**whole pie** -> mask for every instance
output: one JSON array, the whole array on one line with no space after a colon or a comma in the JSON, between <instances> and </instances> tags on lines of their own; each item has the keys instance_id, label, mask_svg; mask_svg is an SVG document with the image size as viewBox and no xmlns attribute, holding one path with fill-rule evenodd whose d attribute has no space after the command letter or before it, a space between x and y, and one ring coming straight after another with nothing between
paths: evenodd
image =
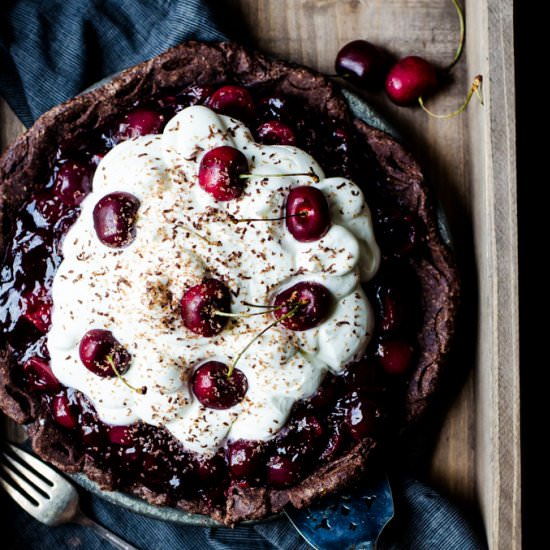
<instances>
[{"instance_id":1,"label":"whole pie","mask_svg":"<svg viewBox=\"0 0 550 550\"><path fill-rule=\"evenodd\" d=\"M35 452L68 473L81 471L106 489L133 493L151 502L209 515L227 524L274 515L289 503L297 507L359 480L375 447L423 414L438 385L454 328L459 286L451 253L439 234L433 200L416 162L393 138L355 118L333 82L307 68L271 59L231 43L209 44L188 42L117 76L107 84L50 110L13 144L0 161L1 270L0 287L0 407L15 420L26 424Z\"/></svg>"}]
</instances>

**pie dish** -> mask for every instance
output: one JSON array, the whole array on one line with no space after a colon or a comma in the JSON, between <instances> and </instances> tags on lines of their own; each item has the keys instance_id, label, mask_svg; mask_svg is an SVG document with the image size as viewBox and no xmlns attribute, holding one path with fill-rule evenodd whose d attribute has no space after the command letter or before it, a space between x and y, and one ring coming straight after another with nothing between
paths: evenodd
<instances>
[{"instance_id":1,"label":"pie dish","mask_svg":"<svg viewBox=\"0 0 550 550\"><path fill-rule=\"evenodd\" d=\"M67 472L81 471L105 488L130 492L152 502L210 516L227 524L270 516L289 503L301 508L318 496L345 486L363 474L373 449L402 426L418 420L436 392L453 333L458 297L458 282L451 252L438 234L432 197L414 160L393 138L353 117L343 97L328 79L306 68L270 59L231 43L209 45L190 41L119 75L109 83L49 111L5 153L0 163L0 212L3 230L1 247L4 259L1 282L0 405L15 421L27 423L35 452ZM241 138L236 149L285 145L285 154L295 155L294 145L305 151L307 168L315 166L314 174L264 177L265 164L248 163L256 171L241 188L242 197L213 197L227 209L234 224L237 213L258 235L288 228L289 197L279 197L279 206L261 212L263 218L280 218L271 222L257 222L231 207L253 199L251 191L269 179L276 190L318 186L331 196L331 185L360 189L370 208L376 242L371 241L372 272L353 283L366 312L353 353L341 354L352 331L336 331L347 319L336 319L333 329L343 345L330 348L317 362L309 359L332 335L326 330L296 367L303 370L311 363L324 365L303 378L310 381L282 412L282 420L260 412L238 432L239 417L231 417L229 430L210 440L189 438L190 426L147 416L154 405L130 424L108 416L120 403L104 407L104 397L94 393L100 386L133 386L113 395L125 404L155 395L153 385L130 384L143 350L167 335L153 335L149 326L126 362L109 356L122 371L86 374L82 329L72 341L74 364L62 357L60 339L83 321L96 301L113 309L113 324L130 318L139 307L134 291L109 302L112 285L90 302L86 291L110 276L126 281L140 264L134 257L129 274L107 269L111 258L135 249L156 218L145 216L146 197L140 196L135 235L115 242L91 224L103 196L124 180L144 180L141 159L156 170L153 181L173 181L174 165L186 175L175 183L197 184L194 172L206 154L184 155L158 180L157 154L138 147L169 141L172 152L196 143L184 136L200 115ZM244 325L255 338L240 338L220 363L232 363L233 373L245 372L244 393L254 394L255 376L245 361L262 361L263 347L247 349L268 322L273 325L267 334L275 341L297 340L300 306L293 302L294 311L271 310L250 326L241 319L228 321L231 335ZM233 294L226 312L248 312L236 304L246 276L257 279L262 258L235 276L215 263L236 251L244 236L229 247L210 242L197 256ZM187 219L182 239L168 238L168 256L158 256L164 244L141 247L142 255L154 249L162 265L170 265L166 258L214 228L218 220ZM186 398L202 411L220 410L196 390L195 379L204 362L185 355L177 385L186 388ZM319 300L329 308L319 322L303 332L310 334L330 321L340 308L338 284ZM201 283L206 271L190 269L196 257L186 254L180 264L188 267L176 299ZM145 285L139 295L148 297L143 310L155 313L155 298L167 295L164 287ZM60 384L62 363L67 376L83 371L95 387ZM178 323L174 331L195 342L189 322L171 307L170 322ZM276 301L287 287L264 283L271 297L259 305L283 308L289 304ZM249 437L266 418L284 425L255 439ZM339 224L332 209L328 226L316 235L313 244L323 241ZM269 376L283 376L286 359L269 360ZM93 236L81 250L72 249L80 230ZM164 192L153 205L169 198L170 204L186 203L187 195L169 196ZM84 269L62 286L62 275L76 265ZM164 226L173 230L181 220L164 212ZM99 277L93 264L103 252L106 259ZM214 416L202 432L225 422ZM312 258L305 252L294 265L304 266ZM221 410L236 410L244 397ZM196 347L207 338L220 338L203 332ZM128 202L125 217L135 216ZM215 451L202 453L202 443ZM331 270L322 260L320 272ZM246 241L243 255L254 245ZM183 134L178 124L187 121Z\"/></svg>"}]
</instances>

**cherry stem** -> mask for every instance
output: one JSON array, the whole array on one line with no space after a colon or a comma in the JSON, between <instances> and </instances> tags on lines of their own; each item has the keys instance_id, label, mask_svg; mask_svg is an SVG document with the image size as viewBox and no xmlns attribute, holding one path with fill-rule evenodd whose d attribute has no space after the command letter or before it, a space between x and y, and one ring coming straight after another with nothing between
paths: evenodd
<instances>
[{"instance_id":1,"label":"cherry stem","mask_svg":"<svg viewBox=\"0 0 550 550\"><path fill-rule=\"evenodd\" d=\"M251 347L254 342L262 336L269 330L286 319L292 316L302 307L308 303L304 301L301 301L293 308L288 312L268 325L261 331L257 334L253 338L238 355L232 364L228 371L227 377L230 378L237 364L241 358L247 351Z\"/></svg>"},{"instance_id":2,"label":"cherry stem","mask_svg":"<svg viewBox=\"0 0 550 550\"><path fill-rule=\"evenodd\" d=\"M473 95L475 92L478 97L482 106L484 104L482 95L480 89L482 82L482 75L477 75L474 79L465 100L461 106L456 110L450 113L446 114L440 114L434 113L427 108L424 103L422 97L417 98L421 108L429 115L435 118L440 119L447 119L451 118L460 114L465 110Z\"/></svg>"},{"instance_id":3,"label":"cherry stem","mask_svg":"<svg viewBox=\"0 0 550 550\"><path fill-rule=\"evenodd\" d=\"M297 176L304 176L311 177L315 183L319 183L320 179L311 169L309 172L303 173L290 173L268 174L240 174L238 178L244 179L253 177L262 178L276 177Z\"/></svg>"},{"instance_id":4,"label":"cherry stem","mask_svg":"<svg viewBox=\"0 0 550 550\"><path fill-rule=\"evenodd\" d=\"M242 302L242 304L249 307L266 308L271 310L276 309L278 309L282 306L276 306L260 304L254 304L247 302Z\"/></svg>"},{"instance_id":5,"label":"cherry stem","mask_svg":"<svg viewBox=\"0 0 550 550\"><path fill-rule=\"evenodd\" d=\"M127 387L141 395L145 395L148 389L144 386L140 388L137 388L131 385L121 374L117 368L113 357L109 355L106 358L106 360L115 373L118 379L127 386Z\"/></svg>"},{"instance_id":6,"label":"cherry stem","mask_svg":"<svg viewBox=\"0 0 550 550\"><path fill-rule=\"evenodd\" d=\"M211 246L215 245L216 244L205 237L201 235L189 227L189 226L181 224L181 227L186 231L193 235L202 240Z\"/></svg>"},{"instance_id":7,"label":"cherry stem","mask_svg":"<svg viewBox=\"0 0 550 550\"><path fill-rule=\"evenodd\" d=\"M259 222L278 221L286 220L287 219L297 217L305 218L308 214L304 211L298 213L289 215L282 216L274 218L256 218L238 219L233 217L231 221L236 224L237 223Z\"/></svg>"},{"instance_id":8,"label":"cherry stem","mask_svg":"<svg viewBox=\"0 0 550 550\"><path fill-rule=\"evenodd\" d=\"M252 313L235 313L219 311L217 310L213 311L214 315L223 317L236 318L246 318L261 315L265 315L265 314L282 308L282 306L264 306L270 308L269 311L264 311Z\"/></svg>"},{"instance_id":9,"label":"cherry stem","mask_svg":"<svg viewBox=\"0 0 550 550\"><path fill-rule=\"evenodd\" d=\"M465 41L465 23L464 14L462 9L457 0L452 0L458 16L460 28L460 35L459 42L454 58L450 64L446 67L445 71L450 71L460 59L462 55Z\"/></svg>"}]
</instances>

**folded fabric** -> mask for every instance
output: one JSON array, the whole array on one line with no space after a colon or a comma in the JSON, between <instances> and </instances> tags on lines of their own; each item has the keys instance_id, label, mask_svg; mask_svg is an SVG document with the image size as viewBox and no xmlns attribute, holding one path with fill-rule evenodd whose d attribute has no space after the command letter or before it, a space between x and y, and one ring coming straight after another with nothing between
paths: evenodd
<instances>
[{"instance_id":1,"label":"folded fabric","mask_svg":"<svg viewBox=\"0 0 550 550\"><path fill-rule=\"evenodd\" d=\"M283 515L278 518L257 523L240 525L234 528L207 528L179 525L145 517L108 503L97 496L90 496L83 501L85 511L102 524L141 550L180 550L184 549L225 550L306 550L310 548ZM378 548L384 550L478 550L485 548L460 512L445 499L432 489L413 479L395 479L392 484L395 499L396 513L395 518L383 533ZM111 546L90 530L79 526L67 525L51 528L37 522L13 504L7 495L0 493L0 504L9 538L8 548L15 550L41 550L79 548L86 550L106 549Z\"/></svg>"},{"instance_id":2,"label":"folded fabric","mask_svg":"<svg viewBox=\"0 0 550 550\"><path fill-rule=\"evenodd\" d=\"M0 25L0 93L27 126L49 108L75 95L102 78L149 58L186 39L219 40L226 38L207 3L199 0L58 0L7 0ZM234 529L182 526L141 516L110 504L95 496L88 495L84 497L85 510L99 522L142 550L203 549L226 550L259 550L263 549L300 550L309 547L284 517L253 524L240 525ZM380 545L382 549L415 549L475 550L482 547L466 521L452 505L428 487L411 480L393 482L397 517L383 535ZM77 548L88 550L110 548L109 544L87 529L72 524L50 529L31 518L0 491L1 520L4 525L2 547L30 550Z\"/></svg>"},{"instance_id":3,"label":"folded fabric","mask_svg":"<svg viewBox=\"0 0 550 550\"><path fill-rule=\"evenodd\" d=\"M197 39L207 41L226 39L226 35L220 30L208 5L204 0L90 0L3 0L2 17L0 21L0 92L25 125L29 126L43 113L52 107L72 97L106 76L150 58L187 39Z\"/></svg>"}]
</instances>

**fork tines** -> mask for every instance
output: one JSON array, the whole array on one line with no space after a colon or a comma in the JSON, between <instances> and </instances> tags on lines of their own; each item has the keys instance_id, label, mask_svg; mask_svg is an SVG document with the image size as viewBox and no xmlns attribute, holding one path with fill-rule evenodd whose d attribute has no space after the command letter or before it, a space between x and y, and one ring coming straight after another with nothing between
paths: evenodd
<instances>
[{"instance_id":1,"label":"fork tines","mask_svg":"<svg viewBox=\"0 0 550 550\"><path fill-rule=\"evenodd\" d=\"M49 493L54 485L55 476L59 476L53 470L31 455L8 443L8 451L1 452L0 471L0 484L4 489L22 508L31 513L32 508L38 507L41 503L50 498Z\"/></svg>"}]
</instances>

